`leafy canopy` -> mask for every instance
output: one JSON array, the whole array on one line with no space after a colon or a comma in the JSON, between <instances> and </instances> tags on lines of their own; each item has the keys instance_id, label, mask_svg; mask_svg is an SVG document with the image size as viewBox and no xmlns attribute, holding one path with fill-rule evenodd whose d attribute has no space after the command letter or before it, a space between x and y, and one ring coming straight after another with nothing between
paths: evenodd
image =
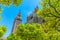
<instances>
[{"instance_id":1,"label":"leafy canopy","mask_svg":"<svg viewBox=\"0 0 60 40\"><path fill-rule=\"evenodd\" d=\"M49 29L53 30L51 29L60 30L60 24L59 26L60 22L60 0L41 0L40 4L42 7L43 8L39 9L37 13L38 17L40 17L44 19L46 21L42 24L44 28L44 30L45 28L47 32Z\"/></svg>"},{"instance_id":2,"label":"leafy canopy","mask_svg":"<svg viewBox=\"0 0 60 40\"><path fill-rule=\"evenodd\" d=\"M6 33L7 29L5 26L0 26L0 37L4 36L2 35Z\"/></svg>"},{"instance_id":3,"label":"leafy canopy","mask_svg":"<svg viewBox=\"0 0 60 40\"><path fill-rule=\"evenodd\" d=\"M42 25L37 23L32 23L34 24L19 24L15 32L9 36L8 35L7 40L60 40L60 32L57 32L53 30L48 32L48 33L45 32L43 26Z\"/></svg>"},{"instance_id":4,"label":"leafy canopy","mask_svg":"<svg viewBox=\"0 0 60 40\"><path fill-rule=\"evenodd\" d=\"M11 6L9 5L12 4L15 6L21 5L19 4L23 1L21 0L0 0L0 4L7 6Z\"/></svg>"},{"instance_id":5,"label":"leafy canopy","mask_svg":"<svg viewBox=\"0 0 60 40\"><path fill-rule=\"evenodd\" d=\"M12 33L16 36L13 37L11 34L11 36L7 38L7 40L12 39L10 40L16 39L14 40L39 40L40 38L39 37L43 37L42 34L44 35L44 31L43 30L40 26L40 24L19 24L15 32L16 33ZM40 36L40 35L41 35L42 36ZM19 39L19 38L20 38L21 39Z\"/></svg>"}]
</instances>

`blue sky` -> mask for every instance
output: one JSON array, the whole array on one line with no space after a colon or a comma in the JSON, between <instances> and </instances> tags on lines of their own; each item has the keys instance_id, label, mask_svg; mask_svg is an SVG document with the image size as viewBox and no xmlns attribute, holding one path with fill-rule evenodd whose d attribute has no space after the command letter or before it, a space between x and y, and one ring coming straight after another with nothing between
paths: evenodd
<instances>
[{"instance_id":1,"label":"blue sky","mask_svg":"<svg viewBox=\"0 0 60 40\"><path fill-rule=\"evenodd\" d=\"M4 25L7 26L7 33L3 36L6 37L11 33L11 31L13 25L14 19L17 15L19 12L20 10L21 13L22 23L26 23L26 18L29 14L33 12L36 6L39 6L41 9L41 5L40 7L39 4L40 0L23 0L23 2L21 3L22 4L16 7L13 7L15 6L11 4L10 7L8 7L1 5L2 9L3 7L2 17L2 21L0 21L0 25Z\"/></svg>"}]
</instances>

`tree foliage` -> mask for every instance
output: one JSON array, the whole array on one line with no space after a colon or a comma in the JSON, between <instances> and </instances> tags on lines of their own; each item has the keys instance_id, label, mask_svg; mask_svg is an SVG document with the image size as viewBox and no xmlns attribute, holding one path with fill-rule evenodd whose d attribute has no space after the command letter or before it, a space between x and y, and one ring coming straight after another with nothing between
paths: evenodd
<instances>
[{"instance_id":1,"label":"tree foliage","mask_svg":"<svg viewBox=\"0 0 60 40\"><path fill-rule=\"evenodd\" d=\"M18 6L22 1L23 0L0 0L0 4L7 6L10 6L10 4L14 4L14 6Z\"/></svg>"},{"instance_id":2,"label":"tree foliage","mask_svg":"<svg viewBox=\"0 0 60 40\"><path fill-rule=\"evenodd\" d=\"M20 36L18 36L14 33L10 34L5 40L22 40Z\"/></svg>"},{"instance_id":3,"label":"tree foliage","mask_svg":"<svg viewBox=\"0 0 60 40\"><path fill-rule=\"evenodd\" d=\"M8 38L7 36L7 40L60 40L60 32L54 31L55 30L50 31L47 33L45 32L43 26L42 25L37 23L32 23L34 24L19 24L17 29L16 29L15 33L11 34Z\"/></svg>"},{"instance_id":4,"label":"tree foliage","mask_svg":"<svg viewBox=\"0 0 60 40\"><path fill-rule=\"evenodd\" d=\"M45 30L45 27L47 31L50 29L60 30L60 24L59 26L60 22L60 0L42 0L40 3L40 4L42 7L42 8L38 10L37 15L38 13L38 17L40 17L44 19L46 21L42 24Z\"/></svg>"},{"instance_id":5,"label":"tree foliage","mask_svg":"<svg viewBox=\"0 0 60 40\"><path fill-rule=\"evenodd\" d=\"M0 26L0 37L4 36L2 35L6 33L7 29L5 26Z\"/></svg>"},{"instance_id":6,"label":"tree foliage","mask_svg":"<svg viewBox=\"0 0 60 40\"><path fill-rule=\"evenodd\" d=\"M40 24L21 24L19 25L18 26L18 27L16 31L16 35L19 36L21 36L22 40L36 40L34 39L38 40L40 36L41 35L43 34L43 29L40 27ZM41 30L42 30L42 31L41 32ZM42 33L42 34L41 34L41 33Z\"/></svg>"},{"instance_id":7,"label":"tree foliage","mask_svg":"<svg viewBox=\"0 0 60 40\"><path fill-rule=\"evenodd\" d=\"M20 35L19 37L15 35L17 34L13 34L13 33L9 35L6 40L21 40Z\"/></svg>"},{"instance_id":8,"label":"tree foliage","mask_svg":"<svg viewBox=\"0 0 60 40\"><path fill-rule=\"evenodd\" d=\"M2 8L0 6L0 21L2 18Z\"/></svg>"},{"instance_id":9,"label":"tree foliage","mask_svg":"<svg viewBox=\"0 0 60 40\"><path fill-rule=\"evenodd\" d=\"M41 35L44 35L44 31L43 30L40 26L40 24L19 24L17 29L16 30L14 34L15 34L14 39L13 36L9 38L8 36L7 40L12 39L19 40L38 40L43 38L45 37ZM16 36L17 39L15 39ZM40 37L42 38L39 38ZM19 38L20 38L21 39L19 39Z\"/></svg>"}]
</instances>

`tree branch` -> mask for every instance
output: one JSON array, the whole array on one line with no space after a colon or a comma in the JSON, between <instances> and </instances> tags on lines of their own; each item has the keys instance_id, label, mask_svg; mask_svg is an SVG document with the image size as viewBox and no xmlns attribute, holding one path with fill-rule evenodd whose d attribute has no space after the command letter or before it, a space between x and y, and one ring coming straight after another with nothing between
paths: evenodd
<instances>
[{"instance_id":1,"label":"tree branch","mask_svg":"<svg viewBox=\"0 0 60 40\"><path fill-rule=\"evenodd\" d=\"M50 0L49 0L48 4L54 9L57 14L58 12L59 16L60 14L55 8L55 6L54 8L52 4L51 6Z\"/></svg>"},{"instance_id":2,"label":"tree branch","mask_svg":"<svg viewBox=\"0 0 60 40\"><path fill-rule=\"evenodd\" d=\"M55 15L51 13L50 14L57 18L60 18L60 17Z\"/></svg>"}]
</instances>

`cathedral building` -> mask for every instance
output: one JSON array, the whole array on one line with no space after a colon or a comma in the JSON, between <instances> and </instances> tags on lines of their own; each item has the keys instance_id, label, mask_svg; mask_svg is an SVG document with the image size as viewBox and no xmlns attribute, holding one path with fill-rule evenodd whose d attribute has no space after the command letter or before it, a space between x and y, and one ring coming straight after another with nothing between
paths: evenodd
<instances>
[{"instance_id":1,"label":"cathedral building","mask_svg":"<svg viewBox=\"0 0 60 40\"><path fill-rule=\"evenodd\" d=\"M31 13L33 14L29 14L31 15L27 17L27 22L25 23L41 23L40 18L39 19L36 13L38 11L38 7L36 7L34 12ZM14 25L13 23L12 33L14 33L15 29L16 31L17 25L22 23L22 21L20 13L19 12L17 16L14 20Z\"/></svg>"}]
</instances>

